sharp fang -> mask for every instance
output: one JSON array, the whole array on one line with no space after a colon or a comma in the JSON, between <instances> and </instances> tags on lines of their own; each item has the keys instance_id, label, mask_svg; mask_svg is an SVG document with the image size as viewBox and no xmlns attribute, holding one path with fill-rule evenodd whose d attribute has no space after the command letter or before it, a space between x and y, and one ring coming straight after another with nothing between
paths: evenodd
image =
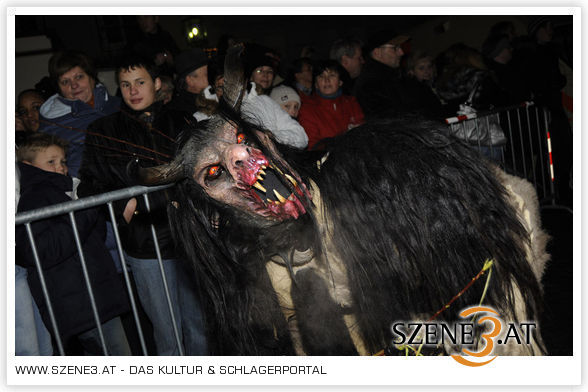
<instances>
[{"instance_id":1,"label":"sharp fang","mask_svg":"<svg viewBox=\"0 0 588 392\"><path fill-rule=\"evenodd\" d=\"M256 182L253 184L253 188L254 187L259 190L265 193L267 192L265 188L260 184L258 183L260 182Z\"/></svg>"},{"instance_id":2,"label":"sharp fang","mask_svg":"<svg viewBox=\"0 0 588 392\"><path fill-rule=\"evenodd\" d=\"M262 169L260 169L258 173L264 176L266 175L266 172Z\"/></svg>"},{"instance_id":3,"label":"sharp fang","mask_svg":"<svg viewBox=\"0 0 588 392\"><path fill-rule=\"evenodd\" d=\"M266 169L268 167L264 165L261 165L262 170L263 169Z\"/></svg>"},{"instance_id":4,"label":"sharp fang","mask_svg":"<svg viewBox=\"0 0 588 392\"><path fill-rule=\"evenodd\" d=\"M281 203L287 202L286 201L286 200L278 191L274 189L273 191L275 195L280 202Z\"/></svg>"},{"instance_id":5,"label":"sharp fang","mask_svg":"<svg viewBox=\"0 0 588 392\"><path fill-rule=\"evenodd\" d=\"M296 181L293 177L288 174L285 174L285 177L295 186L297 186L297 182Z\"/></svg>"},{"instance_id":6,"label":"sharp fang","mask_svg":"<svg viewBox=\"0 0 588 392\"><path fill-rule=\"evenodd\" d=\"M263 181L264 180L262 176L260 175L258 175L257 178L258 180Z\"/></svg>"}]
</instances>

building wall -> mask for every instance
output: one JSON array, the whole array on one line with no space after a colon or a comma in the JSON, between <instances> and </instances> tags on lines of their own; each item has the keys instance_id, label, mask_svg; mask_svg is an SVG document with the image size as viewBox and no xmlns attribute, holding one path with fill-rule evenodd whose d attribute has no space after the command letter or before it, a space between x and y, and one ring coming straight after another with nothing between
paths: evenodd
<instances>
[{"instance_id":1,"label":"building wall","mask_svg":"<svg viewBox=\"0 0 588 392\"><path fill-rule=\"evenodd\" d=\"M412 38L411 47L423 50L434 56L438 54L453 44L461 42L476 49L480 50L483 42L493 24L504 20L513 22L517 34L521 35L526 34L526 23L524 17L516 16L495 15L481 16L480 15L474 16L465 15L461 16L451 16L440 16L425 22L409 30L408 33ZM441 26L443 26L443 31L439 31Z\"/></svg>"}]
</instances>

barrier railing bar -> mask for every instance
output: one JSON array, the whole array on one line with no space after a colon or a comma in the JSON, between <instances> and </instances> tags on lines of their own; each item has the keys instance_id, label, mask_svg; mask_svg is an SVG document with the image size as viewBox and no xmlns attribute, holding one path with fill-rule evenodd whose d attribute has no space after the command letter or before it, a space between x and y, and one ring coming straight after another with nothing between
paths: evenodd
<instances>
[{"instance_id":1,"label":"barrier railing bar","mask_svg":"<svg viewBox=\"0 0 588 392\"><path fill-rule=\"evenodd\" d=\"M535 108L535 115L537 127L538 137L539 142L538 145L540 161L542 187L543 191L543 198L545 199L547 196L547 189L545 179L546 168L545 166L543 154L544 154L543 147L543 136L541 130L541 126L539 116L539 112L538 108Z\"/></svg>"},{"instance_id":2,"label":"barrier railing bar","mask_svg":"<svg viewBox=\"0 0 588 392\"><path fill-rule=\"evenodd\" d=\"M548 124L548 114L547 109L544 108L543 111L544 113L545 133L547 140L549 159L548 163L549 163L548 171L550 174L550 180L551 200L551 204L556 205L555 196L556 195L554 182L555 180L554 170L554 166L552 160L552 152L551 143Z\"/></svg>"},{"instance_id":3,"label":"barrier railing bar","mask_svg":"<svg viewBox=\"0 0 588 392\"><path fill-rule=\"evenodd\" d=\"M529 111L529 107L526 107L525 109L527 120L527 128L529 139L530 150L531 156L531 166L533 178L533 184L536 189L538 184L535 167L535 160L536 158L534 149L533 144L533 139L531 129L531 125Z\"/></svg>"},{"instance_id":4,"label":"barrier railing bar","mask_svg":"<svg viewBox=\"0 0 588 392\"><path fill-rule=\"evenodd\" d=\"M37 250L32 231L30 223L26 223L25 226L29 240L36 266L42 290L47 307L48 311L54 334L55 339L60 356L65 356L63 346L56 321L49 295L40 261Z\"/></svg>"},{"instance_id":5,"label":"barrier railing bar","mask_svg":"<svg viewBox=\"0 0 588 392\"><path fill-rule=\"evenodd\" d=\"M494 159L494 149L492 137L492 131L491 133L489 118L491 116L485 116L486 124L486 128L488 133L489 145L490 156ZM480 139L480 136L477 138ZM480 141L479 144L480 146Z\"/></svg>"},{"instance_id":6,"label":"barrier railing bar","mask_svg":"<svg viewBox=\"0 0 588 392\"><path fill-rule=\"evenodd\" d=\"M522 127L521 122L520 108L519 107L516 111L519 129L519 137L521 145L521 149L522 161L524 178L528 180L528 174L526 166L526 159L524 149L525 144L524 144Z\"/></svg>"},{"instance_id":7,"label":"barrier railing bar","mask_svg":"<svg viewBox=\"0 0 588 392\"><path fill-rule=\"evenodd\" d=\"M510 144L511 148L510 147L512 157L513 173L515 174L517 173L517 169L516 158L514 148L514 144L512 143L513 139L512 124L510 112L510 110L506 110L509 133L509 139L511 142Z\"/></svg>"},{"instance_id":8,"label":"barrier railing bar","mask_svg":"<svg viewBox=\"0 0 588 392\"><path fill-rule=\"evenodd\" d=\"M88 272L84 254L77 227L74 214L72 210L69 214L75 241L78 251L81 266L92 309L93 315L95 320L100 341L105 356L109 355L106 345L102 329L99 315L93 292L91 283Z\"/></svg>"},{"instance_id":9,"label":"barrier railing bar","mask_svg":"<svg viewBox=\"0 0 588 392\"><path fill-rule=\"evenodd\" d=\"M483 117L497 112L523 108L526 107L535 106L534 102L530 101L526 101L519 104L511 105L509 106L497 107L492 110L485 110L472 113L469 113L465 115L458 115L454 117L448 118L445 119L445 123L448 125L460 123L464 122L468 120L475 119L479 117Z\"/></svg>"},{"instance_id":10,"label":"barrier railing bar","mask_svg":"<svg viewBox=\"0 0 588 392\"><path fill-rule=\"evenodd\" d=\"M80 199L66 202L18 213L15 218L15 225L23 224L37 220L48 218L87 208L103 205L109 202L132 197L139 195L169 188L175 184L162 185L149 187L143 186L135 186L105 193L98 195L85 197Z\"/></svg>"},{"instance_id":11,"label":"barrier railing bar","mask_svg":"<svg viewBox=\"0 0 588 392\"><path fill-rule=\"evenodd\" d=\"M478 151L482 150L481 149L481 137L479 127L479 121L475 120L474 123L476 131L477 139Z\"/></svg>"},{"instance_id":12,"label":"barrier railing bar","mask_svg":"<svg viewBox=\"0 0 588 392\"><path fill-rule=\"evenodd\" d=\"M123 274L125 281L133 315L139 338L143 355L147 356L148 354L138 313L137 307L132 288L124 254L117 225L113 224L113 229L118 252L120 257ZM110 201L107 205L110 214L111 222L116 222L113 205Z\"/></svg>"},{"instance_id":13,"label":"barrier railing bar","mask_svg":"<svg viewBox=\"0 0 588 392\"><path fill-rule=\"evenodd\" d=\"M154 225L152 222L151 226L151 230L161 275L168 305L172 322L173 329L177 344L180 357L184 355L184 354L180 338L175 315L173 311L171 299L163 265L162 257L157 236ZM148 195L146 194L143 195L146 206L148 212L150 212L150 207Z\"/></svg>"}]
</instances>

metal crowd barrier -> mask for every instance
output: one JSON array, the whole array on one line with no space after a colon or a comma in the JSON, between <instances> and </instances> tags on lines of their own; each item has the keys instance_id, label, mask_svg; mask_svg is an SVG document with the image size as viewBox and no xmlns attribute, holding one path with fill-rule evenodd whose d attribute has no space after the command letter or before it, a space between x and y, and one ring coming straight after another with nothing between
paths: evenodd
<instances>
[{"instance_id":1,"label":"metal crowd barrier","mask_svg":"<svg viewBox=\"0 0 588 392\"><path fill-rule=\"evenodd\" d=\"M467 114L445 119L451 133L479 150L500 165L506 172L526 179L531 182L534 186L542 206L557 205L557 196L555 188L555 177L549 128L550 120L550 115L547 109L538 107L532 102L525 102L519 105L499 109L489 112L480 112ZM500 131L504 137L500 139ZM489 137L493 142L489 142Z\"/></svg>"},{"instance_id":2,"label":"metal crowd barrier","mask_svg":"<svg viewBox=\"0 0 588 392\"><path fill-rule=\"evenodd\" d=\"M87 268L74 214L75 211L103 205L107 205L112 223L116 222L112 202L119 200L129 199L136 196L143 195L148 212L150 208L148 194L171 187L173 184L152 187L136 186L54 205L24 212L18 213L15 219L15 225L25 225L28 237L32 250L41 286L51 322L54 338L60 355L65 355L64 348L55 318L51 301L44 278L42 263L38 255L31 227L32 222L65 214L69 214L82 269L92 308L101 344L104 354L109 355L105 342L90 279ZM133 315L139 338L143 355L148 355L134 295L121 243L117 225L113 224L114 233ZM176 321L176 316L172 310L171 299L164 270L155 228L151 224L151 230L164 287L168 306L173 324L173 328L180 355L184 355Z\"/></svg>"}]
</instances>

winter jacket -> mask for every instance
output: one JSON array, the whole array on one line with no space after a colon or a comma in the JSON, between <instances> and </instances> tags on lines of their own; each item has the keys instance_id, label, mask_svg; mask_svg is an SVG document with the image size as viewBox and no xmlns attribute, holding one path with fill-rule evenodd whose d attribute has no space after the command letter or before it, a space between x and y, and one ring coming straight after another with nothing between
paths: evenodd
<instances>
[{"instance_id":1,"label":"winter jacket","mask_svg":"<svg viewBox=\"0 0 588 392\"><path fill-rule=\"evenodd\" d=\"M175 113L176 112L182 113L188 116L191 115L197 111L196 100L198 94L191 93L183 89L176 89L173 96L172 100L167 104L167 109Z\"/></svg>"},{"instance_id":2,"label":"winter jacket","mask_svg":"<svg viewBox=\"0 0 588 392\"><path fill-rule=\"evenodd\" d=\"M102 193L137 185L136 181L127 174L127 164L136 157L142 166L156 166L171 160L174 153L174 140L180 127L175 127L173 119L163 107L162 102L157 102L142 112L133 111L123 103L120 111L98 120L89 125L89 129L97 135L87 135L80 175L81 183L77 193L82 197ZM137 258L157 258L151 232L150 223L154 223L163 258L175 258L175 252L167 217L167 205L170 201L169 190L149 194L151 212L148 212L142 197L137 197L137 209L129 225L123 218L122 214L128 200L121 200L113 204L124 250L131 256ZM116 140L105 139L101 135L118 139ZM143 148L130 145L124 142L132 143Z\"/></svg>"},{"instance_id":3,"label":"winter jacket","mask_svg":"<svg viewBox=\"0 0 588 392\"><path fill-rule=\"evenodd\" d=\"M60 335L64 340L96 327L69 216L67 214L52 218L41 220L31 224L37 250ZM89 275L101 322L105 322L128 311L129 307L126 291L112 259L104 245L105 225L96 208L80 210L75 213L77 227ZM19 163L21 196L18 205L18 212L40 208L72 200L65 192L72 192L72 178L57 173L47 172L30 165ZM29 286L44 322L51 329L51 322L41 286L33 255L24 226L20 225L16 229L16 262L27 269Z\"/></svg>"},{"instance_id":4,"label":"winter jacket","mask_svg":"<svg viewBox=\"0 0 588 392\"><path fill-rule=\"evenodd\" d=\"M476 88L471 104L477 109L487 110L497 106L504 106L508 104L508 95L506 91L502 90L498 84L495 76L491 71L468 66L449 67L439 78L436 84L436 90L440 97L447 102L452 111L456 112L460 104L465 103L468 99L471 92Z\"/></svg>"},{"instance_id":5,"label":"winter jacket","mask_svg":"<svg viewBox=\"0 0 588 392\"><path fill-rule=\"evenodd\" d=\"M40 107L40 126L39 131L55 135L69 142L67 157L68 172L72 176L77 177L82 158L83 146L86 135L84 132L90 123L100 118L115 112L119 110L120 104L120 98L109 95L105 87L98 83L94 89L94 108L79 100L70 100L65 98L58 94L52 96Z\"/></svg>"},{"instance_id":6,"label":"winter jacket","mask_svg":"<svg viewBox=\"0 0 588 392\"><path fill-rule=\"evenodd\" d=\"M278 142L284 144L300 149L306 148L308 142L307 135L303 127L286 112L272 99L267 95L258 95L255 88L255 83L251 82L251 89L245 96L241 107L241 111L243 118L272 132Z\"/></svg>"},{"instance_id":7,"label":"winter jacket","mask_svg":"<svg viewBox=\"0 0 588 392\"><path fill-rule=\"evenodd\" d=\"M507 64L502 64L488 58L487 62L488 68L495 74L498 87L504 92L505 102L501 102L499 106L505 106L514 104L518 104L525 101L530 101L532 97L531 90L527 83L524 73L519 72L511 62Z\"/></svg>"},{"instance_id":8,"label":"winter jacket","mask_svg":"<svg viewBox=\"0 0 588 392\"><path fill-rule=\"evenodd\" d=\"M353 127L364 123L364 115L362 110L355 97L342 95L332 99L324 98L315 94L308 99L301 107L299 114L299 121L304 128L309 139L308 148L311 149L321 140L342 134Z\"/></svg>"},{"instance_id":9,"label":"winter jacket","mask_svg":"<svg viewBox=\"0 0 588 392\"><path fill-rule=\"evenodd\" d=\"M367 118L396 116L408 113L417 113L430 118L444 118L444 111L440 102L429 87L409 77L402 77L399 69L390 67L370 58L363 67L362 72L355 82L355 94Z\"/></svg>"},{"instance_id":10,"label":"winter jacket","mask_svg":"<svg viewBox=\"0 0 588 392\"><path fill-rule=\"evenodd\" d=\"M364 113L367 118L387 116L404 110L405 99L403 99L400 70L396 68L392 68L375 60L369 58L364 65L360 74L355 83L355 90L357 99Z\"/></svg>"}]
</instances>

